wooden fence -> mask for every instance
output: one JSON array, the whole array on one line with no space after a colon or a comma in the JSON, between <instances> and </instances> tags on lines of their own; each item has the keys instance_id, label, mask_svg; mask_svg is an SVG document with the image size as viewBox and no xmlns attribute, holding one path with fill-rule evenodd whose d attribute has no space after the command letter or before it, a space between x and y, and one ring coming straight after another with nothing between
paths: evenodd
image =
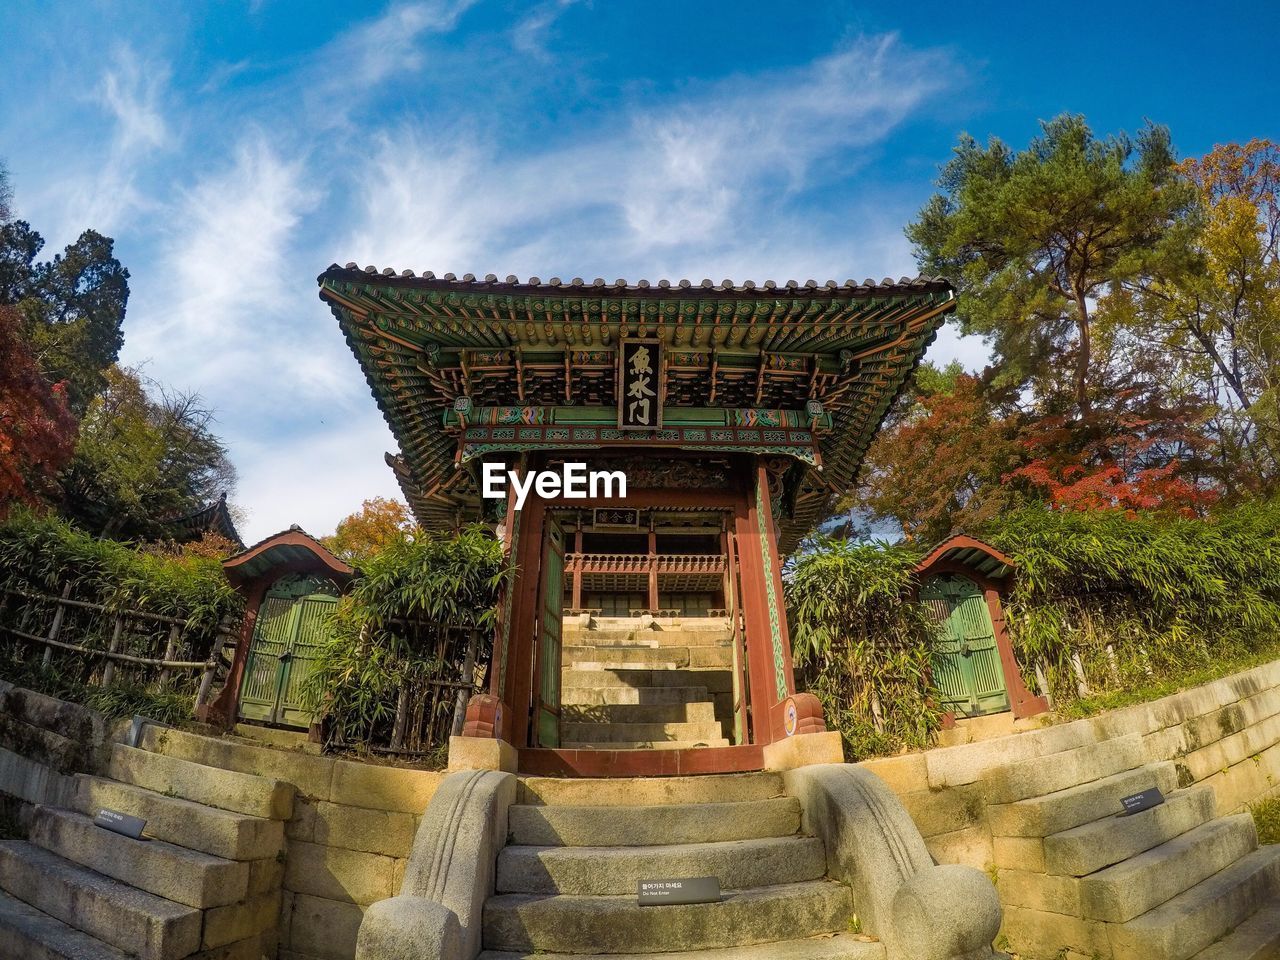
<instances>
[{"instance_id":1,"label":"wooden fence","mask_svg":"<svg viewBox=\"0 0 1280 960\"><path fill-rule=\"evenodd\" d=\"M26 660L25 651L41 650L41 663L48 668L58 653L69 677L75 675L87 685L109 686L118 683L195 686L197 708L209 698L218 673L226 669L225 655L234 650L240 624L225 621L212 631L193 631L185 619L134 609L120 610L101 603L73 598L73 585L69 582L58 596L10 587L0 588L0 635L14 639L13 658Z\"/></svg>"},{"instance_id":2,"label":"wooden fence","mask_svg":"<svg viewBox=\"0 0 1280 960\"><path fill-rule=\"evenodd\" d=\"M416 651L415 659L432 667L413 673L397 690L389 722L372 724L357 743L331 739L331 746L363 749L374 753L411 758L432 754L447 745L449 736L460 734L469 697L485 688L489 644L484 641L489 632L461 626L423 621L398 619L390 623L399 647Z\"/></svg>"}]
</instances>

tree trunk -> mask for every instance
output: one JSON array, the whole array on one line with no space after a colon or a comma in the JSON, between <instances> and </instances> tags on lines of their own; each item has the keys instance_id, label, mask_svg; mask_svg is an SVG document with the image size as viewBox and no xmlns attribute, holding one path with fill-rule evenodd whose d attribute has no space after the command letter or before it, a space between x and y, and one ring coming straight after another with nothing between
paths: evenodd
<instances>
[{"instance_id":1,"label":"tree trunk","mask_svg":"<svg viewBox=\"0 0 1280 960\"><path fill-rule=\"evenodd\" d=\"M1090 319L1086 296L1080 292L1076 297L1076 304L1078 313L1079 347L1075 376L1075 389L1077 405L1083 419L1089 414L1091 407L1088 391L1088 378L1091 359L1091 342Z\"/></svg>"}]
</instances>

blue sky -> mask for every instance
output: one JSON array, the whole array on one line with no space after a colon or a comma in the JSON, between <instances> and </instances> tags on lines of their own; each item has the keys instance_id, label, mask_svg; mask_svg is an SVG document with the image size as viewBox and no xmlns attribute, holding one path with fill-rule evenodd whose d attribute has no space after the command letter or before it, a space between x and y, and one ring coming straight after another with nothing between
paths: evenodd
<instances>
[{"instance_id":1,"label":"blue sky","mask_svg":"<svg viewBox=\"0 0 1280 960\"><path fill-rule=\"evenodd\" d=\"M458 273L621 278L836 279L915 275L902 227L930 194L932 178L962 130L1023 145L1041 120L1067 110L1084 113L1098 131L1135 130L1147 118L1169 125L1182 155L1198 155L1219 142L1280 135L1275 52L1280 3L915 3L434 0L418 3L43 3L8 0L0 7L0 154L10 168L18 209L58 249L89 225L113 236L133 279L123 360L176 387L200 392L214 407L242 478L236 499L250 514L243 533L252 540L296 522L323 534L367 496L398 493L381 454L394 445L334 321L316 297L315 276L332 261ZM984 345L945 330L929 356L981 366Z\"/></svg>"}]
</instances>

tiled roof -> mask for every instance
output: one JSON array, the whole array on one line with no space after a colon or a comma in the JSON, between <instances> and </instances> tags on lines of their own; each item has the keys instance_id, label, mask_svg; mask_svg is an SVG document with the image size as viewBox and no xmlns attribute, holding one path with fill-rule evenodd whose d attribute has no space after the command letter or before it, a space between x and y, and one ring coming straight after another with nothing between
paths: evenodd
<instances>
[{"instance_id":1,"label":"tiled roof","mask_svg":"<svg viewBox=\"0 0 1280 960\"><path fill-rule=\"evenodd\" d=\"M687 295L691 292L710 291L767 296L812 296L825 291L871 295L932 290L943 292L952 290L950 282L942 277L893 278L836 281L790 280L779 283L769 279L762 282L703 279L697 282L688 279L648 281L643 279L632 282L620 278L609 282L600 277L589 281L577 277L567 280L555 277L545 281L535 276L522 281L513 274L501 279L492 273L480 278L468 273L459 278L451 272L439 277L429 270L419 274L410 269L398 271L389 267L380 269L372 265L361 267L354 261L343 265L333 264L317 278L322 282L326 279L367 280L373 278L426 289L524 294L579 292L615 296L630 293L652 296L668 291L674 295Z\"/></svg>"},{"instance_id":2,"label":"tiled roof","mask_svg":"<svg viewBox=\"0 0 1280 960\"><path fill-rule=\"evenodd\" d=\"M856 376L827 407L834 424L819 442L822 470L809 470L800 488L792 488L787 515L779 518L783 550L789 549L827 513L834 497L855 482L864 454L889 408L955 302L951 283L938 277L835 282L657 281L529 279L422 274L349 264L332 266L319 276L320 295L333 312L399 445L399 455L387 458L415 514L425 526L444 529L477 515L478 500L462 485L455 485L457 440L442 423L459 383L442 377L436 361L457 366L464 351L563 352L568 364L570 351L611 350L619 338L637 333L661 339L671 349L723 355L794 356L821 358L825 370L856 370ZM557 402L519 399L521 403Z\"/></svg>"}]
</instances>

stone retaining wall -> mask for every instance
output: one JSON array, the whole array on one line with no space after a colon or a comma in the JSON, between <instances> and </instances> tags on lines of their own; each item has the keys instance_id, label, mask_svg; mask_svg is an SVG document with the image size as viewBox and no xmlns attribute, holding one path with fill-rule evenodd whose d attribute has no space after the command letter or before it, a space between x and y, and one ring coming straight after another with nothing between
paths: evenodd
<instances>
[{"instance_id":1,"label":"stone retaining wall","mask_svg":"<svg viewBox=\"0 0 1280 960\"><path fill-rule=\"evenodd\" d=\"M863 762L862 766L881 776L899 796L924 836L931 853L941 863L963 863L986 869L1011 857L994 850L985 799L994 770L1010 763L1133 734L1141 736L1147 762L1175 761L1180 787L1200 783L1213 787L1218 815L1244 810L1251 803L1280 794L1280 660L1157 700L1112 711L1093 717L985 741Z\"/></svg>"},{"instance_id":2,"label":"stone retaining wall","mask_svg":"<svg viewBox=\"0 0 1280 960\"><path fill-rule=\"evenodd\" d=\"M147 728L139 745L162 753L219 768L274 777L293 784L298 790L292 819L286 824L286 853L280 931L280 960L351 960L363 911L372 903L398 893L418 823L444 773L348 761L248 743L240 739L207 737L173 730Z\"/></svg>"}]
</instances>

